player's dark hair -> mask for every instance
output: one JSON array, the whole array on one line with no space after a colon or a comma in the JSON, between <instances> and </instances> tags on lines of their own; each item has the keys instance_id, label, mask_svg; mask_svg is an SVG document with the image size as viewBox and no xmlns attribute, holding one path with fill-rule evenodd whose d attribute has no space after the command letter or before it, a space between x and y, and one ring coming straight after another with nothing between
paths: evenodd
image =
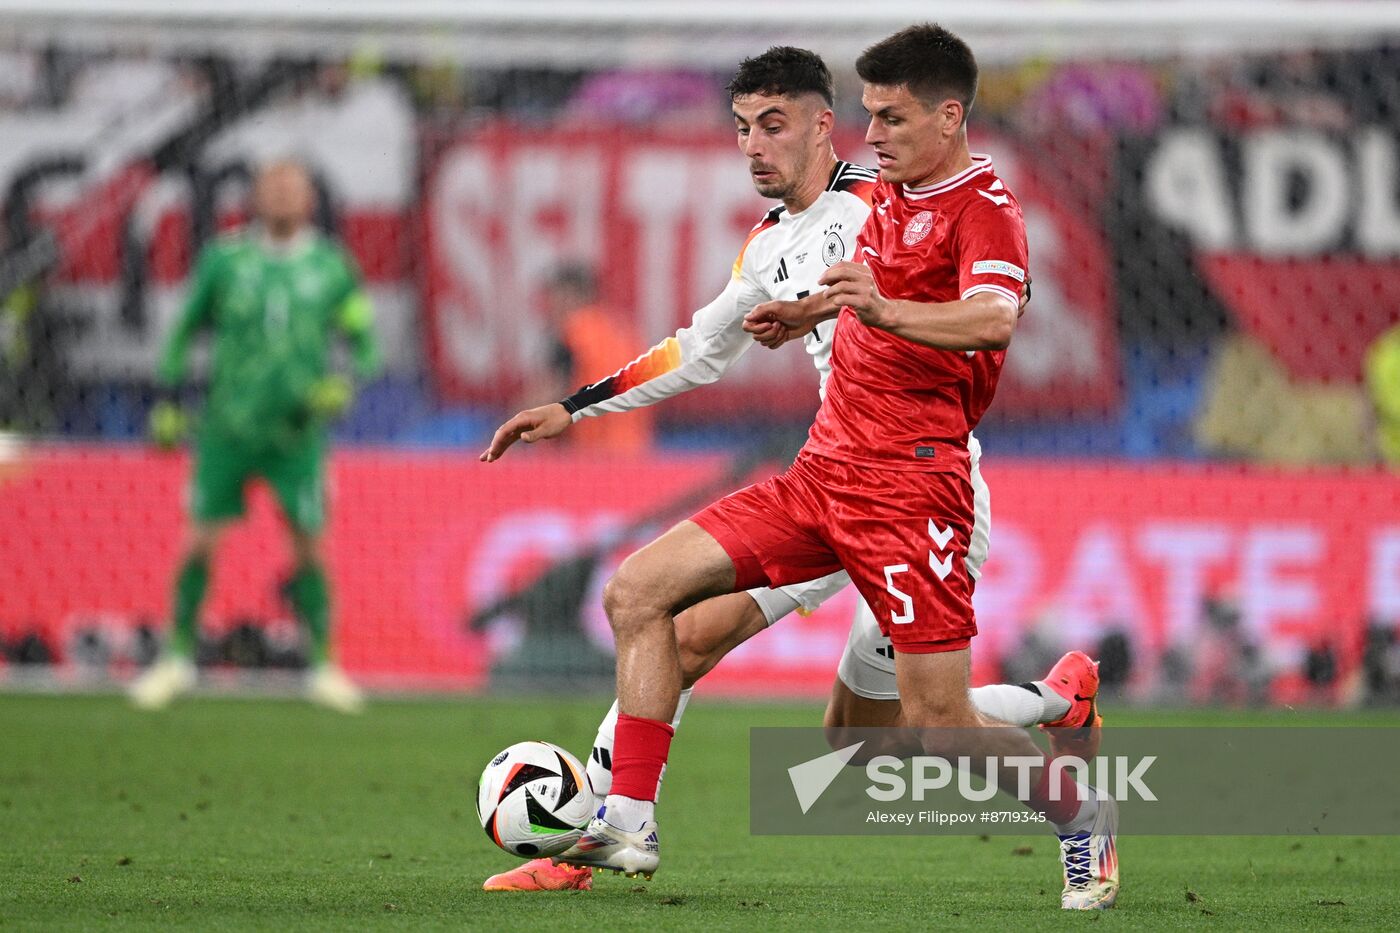
<instances>
[{"instance_id":1,"label":"player's dark hair","mask_svg":"<svg viewBox=\"0 0 1400 933\"><path fill-rule=\"evenodd\" d=\"M774 46L761 54L744 60L727 86L731 99L745 95L756 94L791 97L806 93L819 94L829 107L834 105L834 91L831 73L821 57L812 51L789 46Z\"/></svg>"},{"instance_id":2,"label":"player's dark hair","mask_svg":"<svg viewBox=\"0 0 1400 933\"><path fill-rule=\"evenodd\" d=\"M907 87L910 93L927 106L934 107L949 99L959 100L966 114L971 109L978 85L978 68L972 51L964 41L943 27L930 23L911 26L867 48L857 60L856 69L861 79L868 84Z\"/></svg>"}]
</instances>

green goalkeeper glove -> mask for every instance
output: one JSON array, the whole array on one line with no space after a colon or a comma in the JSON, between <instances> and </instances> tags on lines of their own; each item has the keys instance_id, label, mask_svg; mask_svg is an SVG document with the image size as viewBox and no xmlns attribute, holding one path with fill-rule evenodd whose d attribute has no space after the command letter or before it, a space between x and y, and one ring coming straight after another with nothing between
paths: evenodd
<instances>
[{"instance_id":1,"label":"green goalkeeper glove","mask_svg":"<svg viewBox=\"0 0 1400 933\"><path fill-rule=\"evenodd\" d=\"M152 407L148 421L148 433L153 443L164 449L174 448L182 442L189 430L189 419L182 409L172 401L161 401Z\"/></svg>"},{"instance_id":2,"label":"green goalkeeper glove","mask_svg":"<svg viewBox=\"0 0 1400 933\"><path fill-rule=\"evenodd\" d=\"M353 398L353 389L348 379L338 374L331 374L320 379L311 385L307 395L307 405L314 417L324 420L328 420L338 417L348 409Z\"/></svg>"}]
</instances>

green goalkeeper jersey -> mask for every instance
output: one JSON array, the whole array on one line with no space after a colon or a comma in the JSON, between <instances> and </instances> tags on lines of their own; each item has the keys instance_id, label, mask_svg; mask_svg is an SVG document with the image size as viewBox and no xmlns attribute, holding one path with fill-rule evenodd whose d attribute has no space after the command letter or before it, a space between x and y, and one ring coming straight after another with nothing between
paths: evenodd
<instances>
[{"instance_id":1,"label":"green goalkeeper jersey","mask_svg":"<svg viewBox=\"0 0 1400 933\"><path fill-rule=\"evenodd\" d=\"M212 331L209 389L202 429L257 447L286 447L320 428L309 404L313 387L327 375L332 341L338 333L348 339L358 375L370 376L378 366L372 331L372 312L353 261L341 247L314 233L301 234L285 247L276 247L255 231L222 237L202 250L194 272L190 293L162 356L159 371L161 381L173 386L183 378L190 340L203 329Z\"/></svg>"}]
</instances>

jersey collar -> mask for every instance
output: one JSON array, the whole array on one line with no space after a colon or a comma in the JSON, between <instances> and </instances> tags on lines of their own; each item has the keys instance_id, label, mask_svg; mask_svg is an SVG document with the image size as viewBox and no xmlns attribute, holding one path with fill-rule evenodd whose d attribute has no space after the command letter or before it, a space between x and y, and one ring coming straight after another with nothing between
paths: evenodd
<instances>
[{"instance_id":1,"label":"jersey collar","mask_svg":"<svg viewBox=\"0 0 1400 933\"><path fill-rule=\"evenodd\" d=\"M919 187L913 187L906 184L902 186L905 197L911 200L917 200L944 193L956 189L978 175L992 170L992 159L988 154L971 153L972 165L951 177L930 185Z\"/></svg>"},{"instance_id":2,"label":"jersey collar","mask_svg":"<svg viewBox=\"0 0 1400 933\"><path fill-rule=\"evenodd\" d=\"M312 247L315 241L316 235L314 228L309 225L300 230L290 239L280 243L273 241L265 229L260 226L257 231L256 238L261 249L268 255L280 260L285 260L299 257Z\"/></svg>"}]
</instances>

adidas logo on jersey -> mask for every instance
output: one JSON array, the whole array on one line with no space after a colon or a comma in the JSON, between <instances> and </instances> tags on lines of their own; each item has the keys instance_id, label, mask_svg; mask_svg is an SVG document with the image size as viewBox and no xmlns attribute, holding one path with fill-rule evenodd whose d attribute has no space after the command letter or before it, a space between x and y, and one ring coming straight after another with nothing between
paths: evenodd
<instances>
[{"instance_id":1,"label":"adidas logo on jersey","mask_svg":"<svg viewBox=\"0 0 1400 933\"><path fill-rule=\"evenodd\" d=\"M773 283L777 284L787 280L789 275L784 258L780 258L776 273L773 279Z\"/></svg>"}]
</instances>

